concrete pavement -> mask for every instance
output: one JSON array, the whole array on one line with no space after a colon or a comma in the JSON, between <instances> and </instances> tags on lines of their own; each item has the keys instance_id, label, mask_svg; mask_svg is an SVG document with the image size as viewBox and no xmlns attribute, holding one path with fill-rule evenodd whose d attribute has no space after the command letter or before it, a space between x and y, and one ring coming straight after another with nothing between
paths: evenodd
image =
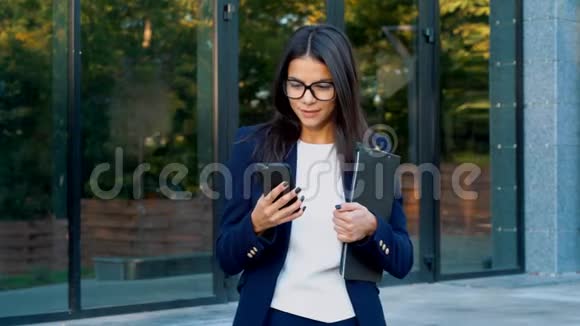
<instances>
[{"instance_id":1,"label":"concrete pavement","mask_svg":"<svg viewBox=\"0 0 580 326\"><path fill-rule=\"evenodd\" d=\"M580 274L571 274L555 276L539 276L523 274L517 275L441 282L432 284L416 284L381 288L380 295L387 320L388 326L467 325L471 326L484 325L505 326L520 325L580 325ZM230 326L238 303L234 303L114 316L62 322L41 324L45 326L67 325L74 326L123 325L218 326Z\"/></svg>"}]
</instances>

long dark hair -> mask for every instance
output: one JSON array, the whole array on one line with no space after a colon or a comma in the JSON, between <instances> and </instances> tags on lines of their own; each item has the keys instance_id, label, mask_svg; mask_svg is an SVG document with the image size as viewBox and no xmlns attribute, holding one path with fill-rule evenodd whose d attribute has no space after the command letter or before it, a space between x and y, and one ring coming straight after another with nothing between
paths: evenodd
<instances>
[{"instance_id":1,"label":"long dark hair","mask_svg":"<svg viewBox=\"0 0 580 326\"><path fill-rule=\"evenodd\" d=\"M332 25L323 24L317 25L304 26L296 30L288 42L277 71L273 86L273 103L276 110L272 119L257 130L264 133L264 142L254 150L254 157L257 161L268 162L280 162L300 136L301 132L301 124L299 119L291 108L290 103L283 90L288 73L289 64L293 59L305 56L313 58L325 64L331 73L336 92L335 105L333 116L335 123L335 143L337 154L342 158L340 164L353 162L354 150L357 141L362 141L364 134L367 129L367 123L360 105L359 82L358 74L350 42L344 33Z\"/></svg>"}]
</instances>

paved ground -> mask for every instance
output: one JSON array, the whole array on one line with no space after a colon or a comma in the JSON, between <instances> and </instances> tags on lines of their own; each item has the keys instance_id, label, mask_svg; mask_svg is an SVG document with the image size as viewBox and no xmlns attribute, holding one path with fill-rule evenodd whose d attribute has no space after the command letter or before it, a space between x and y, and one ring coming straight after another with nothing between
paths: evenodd
<instances>
[{"instance_id":1,"label":"paved ground","mask_svg":"<svg viewBox=\"0 0 580 326\"><path fill-rule=\"evenodd\" d=\"M522 275L452 281L429 284L417 284L382 288L380 293L389 326L406 325L404 326L463 325L475 326L480 325L492 326L509 325L580 325L580 273L561 276L544 276ZM160 311L54 323L40 324L46 326L66 325L75 326L118 325L222 326L230 325L236 308L236 303Z\"/></svg>"},{"instance_id":2,"label":"paved ground","mask_svg":"<svg viewBox=\"0 0 580 326\"><path fill-rule=\"evenodd\" d=\"M83 278L81 282L81 299L83 307L87 309L106 307L130 305L185 299L191 299L209 297L213 295L212 280L212 273L188 275L141 280L121 281L105 281L88 278ZM0 290L0 318L12 316L22 316L66 311L68 286L64 283L54 284L9 290ZM491 240L490 236L472 235L445 235L442 239L441 257L442 270L445 274L488 270L491 266L486 267L491 249ZM413 268L418 268L420 264L418 260L421 256L419 252L419 239L412 236L416 260Z\"/></svg>"},{"instance_id":3,"label":"paved ground","mask_svg":"<svg viewBox=\"0 0 580 326\"><path fill-rule=\"evenodd\" d=\"M212 295L212 274L198 274L192 275L143 280L123 281L97 281L93 279L83 279L81 283L82 300L84 307L93 308L138 304L184 299L193 299L197 297L208 297ZM67 311L67 294L68 288L67 284L55 284L30 288L5 291L0 291L0 317L39 314Z\"/></svg>"}]
</instances>

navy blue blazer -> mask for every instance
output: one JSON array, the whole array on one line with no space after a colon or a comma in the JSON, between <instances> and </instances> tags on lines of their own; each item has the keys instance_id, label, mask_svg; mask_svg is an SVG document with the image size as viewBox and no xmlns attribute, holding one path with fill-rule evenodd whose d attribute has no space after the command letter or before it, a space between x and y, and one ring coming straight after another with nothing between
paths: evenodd
<instances>
[{"instance_id":1,"label":"navy blue blazer","mask_svg":"<svg viewBox=\"0 0 580 326\"><path fill-rule=\"evenodd\" d=\"M233 326L257 326L263 324L272 300L278 276L285 261L289 243L292 222L281 224L269 230L267 235L257 236L253 230L251 219L251 213L263 189L248 177L254 162L251 157L255 147L259 146L262 136L255 134L257 126L238 128L232 151L227 166L231 172L231 199L227 200L222 215L220 232L215 245L217 260L226 274L233 275L242 272L237 288L240 296ZM404 278L411 269L413 262L413 248L406 229L406 219L400 199L393 202L391 220L387 224L382 217L377 216L377 230L373 235L354 243L355 252L370 264L375 264L397 278ZM347 290L360 326L373 326L386 325L376 282L345 280ZM293 145L283 160L291 166L292 176L295 179L297 152ZM353 172L348 171L343 174L345 193L349 193Z\"/></svg>"}]
</instances>

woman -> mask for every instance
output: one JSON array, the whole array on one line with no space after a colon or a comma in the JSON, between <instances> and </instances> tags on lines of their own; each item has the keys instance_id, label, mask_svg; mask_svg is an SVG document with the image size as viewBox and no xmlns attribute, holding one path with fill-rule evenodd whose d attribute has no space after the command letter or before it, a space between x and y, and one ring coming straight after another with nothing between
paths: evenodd
<instances>
[{"instance_id":1,"label":"woman","mask_svg":"<svg viewBox=\"0 0 580 326\"><path fill-rule=\"evenodd\" d=\"M406 220L400 201L395 199L389 224L358 203L346 203L344 193L348 193L352 172L348 171L347 164L353 162L354 147L357 141L362 141L367 125L359 104L359 83L351 47L345 34L328 24L298 28L289 41L275 80L273 97L276 111L272 120L266 124L239 128L228 165L232 175L231 190L232 198L225 204L220 232L216 245L217 259L226 274L233 275L243 271L238 284L240 297L234 325L299 326L303 325L368 326L386 325L376 283L346 280L338 273L342 243L350 243L357 253L396 277L403 278L410 270L413 262L412 245L406 230ZM296 188L276 200L289 184L280 184L264 196L259 185L247 177L255 162L284 162L290 165ZM298 199L287 208L282 207L294 199Z\"/></svg>"}]
</instances>

